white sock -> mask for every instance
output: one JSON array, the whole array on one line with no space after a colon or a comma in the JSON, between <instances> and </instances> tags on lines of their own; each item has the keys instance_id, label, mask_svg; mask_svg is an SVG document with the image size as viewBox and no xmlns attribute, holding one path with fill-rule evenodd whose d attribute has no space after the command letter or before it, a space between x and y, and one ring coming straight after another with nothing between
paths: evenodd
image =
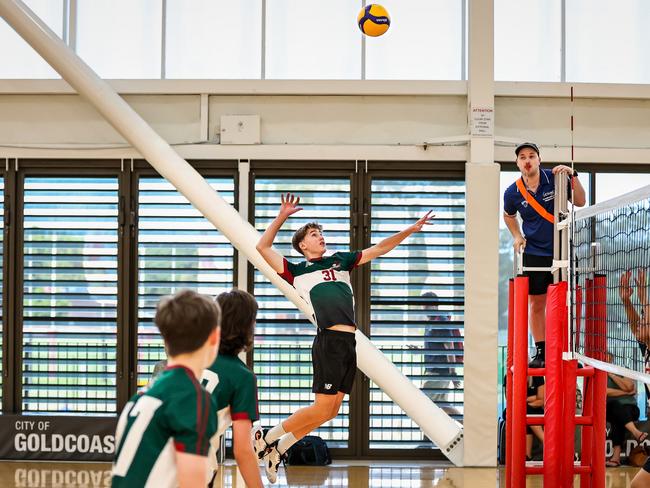
<instances>
[{"instance_id":1,"label":"white sock","mask_svg":"<svg viewBox=\"0 0 650 488\"><path fill-rule=\"evenodd\" d=\"M293 445L298 441L292 433L288 433L281 437L277 447L279 454L283 454Z\"/></svg>"},{"instance_id":2,"label":"white sock","mask_svg":"<svg viewBox=\"0 0 650 488\"><path fill-rule=\"evenodd\" d=\"M269 430L264 437L267 444L270 444L281 437L286 434L286 432L283 427L281 422L279 424Z\"/></svg>"}]
</instances>

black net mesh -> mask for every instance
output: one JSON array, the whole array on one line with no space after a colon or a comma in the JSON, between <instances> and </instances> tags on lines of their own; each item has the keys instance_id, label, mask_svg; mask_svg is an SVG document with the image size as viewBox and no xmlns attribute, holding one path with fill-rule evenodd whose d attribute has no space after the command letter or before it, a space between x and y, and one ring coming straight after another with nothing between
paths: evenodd
<instances>
[{"instance_id":1,"label":"black net mesh","mask_svg":"<svg viewBox=\"0 0 650 488\"><path fill-rule=\"evenodd\" d=\"M574 320L573 348L580 354L607 362L621 368L621 374L630 376L630 372L646 374L650 365L646 353L650 338L650 308L648 293L648 278L650 263L650 185L642 189L576 213L572 246L573 284L572 297Z\"/></svg>"}]
</instances>

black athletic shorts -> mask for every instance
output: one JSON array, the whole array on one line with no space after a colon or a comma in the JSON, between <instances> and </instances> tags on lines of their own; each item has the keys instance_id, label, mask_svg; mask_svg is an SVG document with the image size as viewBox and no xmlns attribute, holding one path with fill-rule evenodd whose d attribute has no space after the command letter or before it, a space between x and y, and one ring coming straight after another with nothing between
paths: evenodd
<instances>
[{"instance_id":1,"label":"black athletic shorts","mask_svg":"<svg viewBox=\"0 0 650 488\"><path fill-rule=\"evenodd\" d=\"M543 415L544 413L544 408L542 407L534 407L530 406L527 402L526 407L526 411L527 415ZM526 433L529 434L533 434L533 432L531 428L527 425L526 429Z\"/></svg>"},{"instance_id":2,"label":"black athletic shorts","mask_svg":"<svg viewBox=\"0 0 650 488\"><path fill-rule=\"evenodd\" d=\"M649 473L650 473L650 458L649 456L642 468L644 470Z\"/></svg>"},{"instance_id":3,"label":"black athletic shorts","mask_svg":"<svg viewBox=\"0 0 650 488\"><path fill-rule=\"evenodd\" d=\"M312 347L313 381L312 391L316 393L329 394L335 394L340 391L347 394L351 393L357 366L356 359L356 342L354 333L319 328Z\"/></svg>"},{"instance_id":4,"label":"black athletic shorts","mask_svg":"<svg viewBox=\"0 0 650 488\"><path fill-rule=\"evenodd\" d=\"M553 283L553 277L551 272L537 271L525 271L524 275L529 277L529 295L539 295L546 294L548 286ZM523 266L540 267L551 267L553 263L553 258L550 256L540 256L523 253Z\"/></svg>"}]
</instances>

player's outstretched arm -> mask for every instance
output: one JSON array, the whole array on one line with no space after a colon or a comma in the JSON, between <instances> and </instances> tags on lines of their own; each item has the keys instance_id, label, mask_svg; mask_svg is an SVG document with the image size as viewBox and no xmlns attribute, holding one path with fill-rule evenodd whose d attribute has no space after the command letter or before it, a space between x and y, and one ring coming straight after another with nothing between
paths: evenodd
<instances>
[{"instance_id":1,"label":"player's outstretched arm","mask_svg":"<svg viewBox=\"0 0 650 488\"><path fill-rule=\"evenodd\" d=\"M208 466L208 457L176 451L176 460L179 488L193 488L206 486L208 482L207 478Z\"/></svg>"},{"instance_id":2,"label":"player's outstretched arm","mask_svg":"<svg viewBox=\"0 0 650 488\"><path fill-rule=\"evenodd\" d=\"M637 334L637 329L640 323L640 317L633 304L631 298L633 294L633 290L631 285L632 271L628 270L621 274L619 281L619 286L618 288L619 296L624 306L624 308L628 321L629 326L633 333Z\"/></svg>"},{"instance_id":3,"label":"player's outstretched arm","mask_svg":"<svg viewBox=\"0 0 650 488\"><path fill-rule=\"evenodd\" d=\"M645 340L646 344L650 344L650 298L648 295L648 289L647 270L644 268L640 268L635 279L637 294L641 308L639 330L639 335L642 335Z\"/></svg>"},{"instance_id":4,"label":"player's outstretched arm","mask_svg":"<svg viewBox=\"0 0 650 488\"><path fill-rule=\"evenodd\" d=\"M256 245L257 250L265 260L278 274L284 272L283 256L277 252L272 248L274 240L279 230L289 216L303 209L298 206L301 197L289 193L281 195L281 205L278 214L265 231Z\"/></svg>"},{"instance_id":5,"label":"player's outstretched arm","mask_svg":"<svg viewBox=\"0 0 650 488\"><path fill-rule=\"evenodd\" d=\"M233 420L233 452L237 465L248 488L263 488L263 484L261 478L258 466L259 461L253 450L250 435L252 423L249 419Z\"/></svg>"},{"instance_id":6,"label":"player's outstretched arm","mask_svg":"<svg viewBox=\"0 0 650 488\"><path fill-rule=\"evenodd\" d=\"M429 211L421 218L416 222L405 229L381 241L377 244L362 251L362 256L358 264L361 265L370 261L389 252L393 249L409 236L414 233L421 231L425 225L431 225L434 217L431 213L433 211Z\"/></svg>"}]
</instances>

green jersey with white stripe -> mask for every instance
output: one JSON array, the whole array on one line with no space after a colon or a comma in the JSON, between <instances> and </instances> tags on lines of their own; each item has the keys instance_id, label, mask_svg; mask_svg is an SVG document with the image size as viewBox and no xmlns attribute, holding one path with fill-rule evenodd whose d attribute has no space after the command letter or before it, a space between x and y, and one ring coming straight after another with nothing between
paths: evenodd
<instances>
[{"instance_id":1,"label":"green jersey with white stripe","mask_svg":"<svg viewBox=\"0 0 650 488\"><path fill-rule=\"evenodd\" d=\"M183 366L175 366L164 370L149 389L135 395L126 405L119 419L116 432L116 455L112 470L112 484L113 488L128 487L174 487L178 486L175 450L207 457L209 450L209 440L217 430L216 407L210 395L199 383L191 371Z\"/></svg>"},{"instance_id":2,"label":"green jersey with white stripe","mask_svg":"<svg viewBox=\"0 0 650 488\"><path fill-rule=\"evenodd\" d=\"M210 441L215 453L218 449L221 437L232 424L232 421L241 420L249 420L253 422L259 419L257 396L257 379L253 372L235 355L219 354L216 360L208 369L204 370L202 377L202 384L211 395L216 406L219 427L216 435ZM211 468L216 469L216 456L209 455Z\"/></svg>"},{"instance_id":3,"label":"green jersey with white stripe","mask_svg":"<svg viewBox=\"0 0 650 488\"><path fill-rule=\"evenodd\" d=\"M317 323L319 328L326 328L336 325L350 325L355 326L354 301L350 278L350 271L359 264L362 254L361 250L353 252L338 252L330 256L294 264L284 259L284 270L280 275L298 291L302 298L312 305Z\"/></svg>"}]
</instances>

